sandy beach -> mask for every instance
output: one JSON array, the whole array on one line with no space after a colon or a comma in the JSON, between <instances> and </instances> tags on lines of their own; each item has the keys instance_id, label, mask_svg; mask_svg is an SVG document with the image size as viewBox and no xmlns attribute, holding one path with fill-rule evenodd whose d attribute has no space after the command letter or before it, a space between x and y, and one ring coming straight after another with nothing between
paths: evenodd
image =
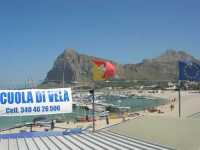
<instances>
[{"instance_id":1,"label":"sandy beach","mask_svg":"<svg viewBox=\"0 0 200 150\"><path fill-rule=\"evenodd\" d=\"M156 115L168 117L173 117L178 118L179 116L179 104L178 91L163 91L159 93L144 93L145 96L152 97L154 97L166 99L170 102L168 104L159 106L157 109L159 109L164 113L150 113L146 111L146 112L142 114L147 115ZM200 92L198 91L181 91L181 118L187 118L194 114L198 112L200 112ZM174 109L172 111L170 107L171 104L174 105ZM173 99L175 99L175 102L172 102Z\"/></svg>"},{"instance_id":2,"label":"sandy beach","mask_svg":"<svg viewBox=\"0 0 200 150\"><path fill-rule=\"evenodd\" d=\"M135 138L142 139L146 141L163 145L168 146L175 149L186 150L195 150L200 149L200 142L199 144L200 134L199 127L200 121L200 117L199 113L194 119L193 114L200 112L200 93L197 91L181 91L181 118L179 118L178 107L179 103L178 102L178 91L165 91L160 93L150 94L147 92L144 93L145 96L156 97L167 99L170 101L175 98L175 102L171 102L165 105L156 108L164 113L159 113L157 112L151 113L147 111L139 113L143 115L143 116L136 119L127 121L116 126L113 126L110 130L113 132ZM170 106L173 103L175 109L171 110Z\"/></svg>"}]
</instances>

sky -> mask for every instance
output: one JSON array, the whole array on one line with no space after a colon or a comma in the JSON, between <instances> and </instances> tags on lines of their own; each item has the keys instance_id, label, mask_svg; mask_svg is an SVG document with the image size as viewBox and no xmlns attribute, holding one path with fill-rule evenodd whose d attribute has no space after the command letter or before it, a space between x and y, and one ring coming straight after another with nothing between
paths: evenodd
<instances>
[{"instance_id":1,"label":"sky","mask_svg":"<svg viewBox=\"0 0 200 150\"><path fill-rule=\"evenodd\" d=\"M80 53L101 57L113 60L123 64L128 63L137 63L145 59L157 57L169 49L183 50L200 59L200 0L0 0L0 69L0 87L9 88L24 84L25 80L32 80L37 83L42 81L45 77L47 72L51 69L56 58L60 54L67 48L74 48Z\"/></svg>"}]
</instances>

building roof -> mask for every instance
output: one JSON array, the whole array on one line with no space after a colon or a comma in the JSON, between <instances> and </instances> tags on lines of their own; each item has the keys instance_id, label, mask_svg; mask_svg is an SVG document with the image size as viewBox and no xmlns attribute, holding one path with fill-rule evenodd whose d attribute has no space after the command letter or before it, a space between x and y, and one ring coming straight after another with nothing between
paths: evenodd
<instances>
[{"instance_id":1,"label":"building roof","mask_svg":"<svg viewBox=\"0 0 200 150\"><path fill-rule=\"evenodd\" d=\"M100 130L102 131L93 132L84 132L76 134L62 135L41 136L37 137L25 138L0 138L0 149L5 150L169 150L170 148L145 142L137 139L131 138L114 133L110 131Z\"/></svg>"}]
</instances>

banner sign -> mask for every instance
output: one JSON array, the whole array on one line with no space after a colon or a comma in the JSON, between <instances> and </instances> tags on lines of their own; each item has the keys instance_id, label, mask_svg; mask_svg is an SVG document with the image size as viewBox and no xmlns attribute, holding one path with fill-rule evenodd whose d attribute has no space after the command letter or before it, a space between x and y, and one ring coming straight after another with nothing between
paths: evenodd
<instances>
[{"instance_id":1,"label":"banner sign","mask_svg":"<svg viewBox=\"0 0 200 150\"><path fill-rule=\"evenodd\" d=\"M72 111L72 98L71 89L69 88L58 88L56 89L35 89L15 90L0 90L0 116L15 116L36 115L44 115L48 114L67 113L71 113Z\"/></svg>"}]
</instances>

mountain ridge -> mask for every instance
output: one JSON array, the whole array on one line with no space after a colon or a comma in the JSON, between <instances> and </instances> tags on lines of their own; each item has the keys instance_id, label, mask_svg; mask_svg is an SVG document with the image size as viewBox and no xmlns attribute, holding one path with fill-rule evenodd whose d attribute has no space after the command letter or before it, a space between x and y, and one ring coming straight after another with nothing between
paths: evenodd
<instances>
[{"instance_id":1,"label":"mountain ridge","mask_svg":"<svg viewBox=\"0 0 200 150\"><path fill-rule=\"evenodd\" d=\"M75 49L65 49L63 53L58 56L57 57L51 70L47 74L45 81L48 82L62 82L64 77L65 82L71 82L92 81L92 75L91 71L92 67L91 60L94 59L106 60L111 62L116 65L117 71L117 75L115 79L136 80L177 80L178 70L177 61L192 61L200 63L200 60L197 59L184 51L178 51L174 49L170 49L165 52L159 56L155 58L149 59L144 59L142 62L133 64L120 64L112 60L105 59L78 53Z\"/></svg>"}]
</instances>

